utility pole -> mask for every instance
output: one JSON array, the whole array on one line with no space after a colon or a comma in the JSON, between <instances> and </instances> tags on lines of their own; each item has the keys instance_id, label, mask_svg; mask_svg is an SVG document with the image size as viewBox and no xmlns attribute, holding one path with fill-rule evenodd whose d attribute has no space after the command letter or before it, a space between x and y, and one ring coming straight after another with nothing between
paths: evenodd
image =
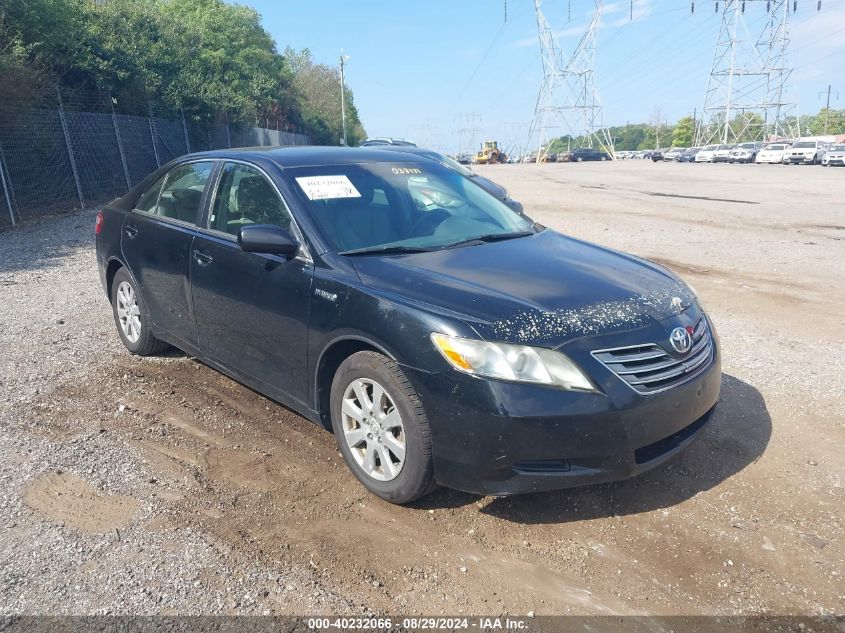
<instances>
[{"instance_id":1,"label":"utility pole","mask_svg":"<svg viewBox=\"0 0 845 633\"><path fill-rule=\"evenodd\" d=\"M347 130L345 104L345 86L344 69L345 63L349 61L351 57L343 55L343 51L341 48L340 61L340 73L341 93L342 135L342 145L347 147Z\"/></svg>"},{"instance_id":2,"label":"utility pole","mask_svg":"<svg viewBox=\"0 0 845 633\"><path fill-rule=\"evenodd\" d=\"M827 95L825 111L824 134L826 135L828 134L831 94L832 86L833 85L829 84L827 90ZM823 93L824 92L820 92L819 94L820 98ZM836 96L837 100L839 95L837 91Z\"/></svg>"}]
</instances>

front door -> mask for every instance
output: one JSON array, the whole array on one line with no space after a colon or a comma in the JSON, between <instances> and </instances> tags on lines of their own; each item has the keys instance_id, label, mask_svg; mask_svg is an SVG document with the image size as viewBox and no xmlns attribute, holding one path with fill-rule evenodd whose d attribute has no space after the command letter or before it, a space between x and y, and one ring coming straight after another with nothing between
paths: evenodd
<instances>
[{"instance_id":1,"label":"front door","mask_svg":"<svg viewBox=\"0 0 845 633\"><path fill-rule=\"evenodd\" d=\"M204 355L269 386L271 392L280 391L304 404L308 393L307 364L308 308L313 269L312 261L302 256L287 260L283 257L243 252L235 240L240 227L249 224L273 224L292 231L291 215L276 188L262 172L255 167L241 163L232 162L224 164L205 225L194 240L191 261L192 290L200 347Z\"/></svg>"},{"instance_id":2,"label":"front door","mask_svg":"<svg viewBox=\"0 0 845 633\"><path fill-rule=\"evenodd\" d=\"M197 332L191 305L189 272L191 246L196 233L202 198L214 164L210 161L199 161L176 166L143 194L132 211L126 215L122 229L121 245L125 262L138 283L152 323L155 329L191 346L197 344Z\"/></svg>"}]
</instances>

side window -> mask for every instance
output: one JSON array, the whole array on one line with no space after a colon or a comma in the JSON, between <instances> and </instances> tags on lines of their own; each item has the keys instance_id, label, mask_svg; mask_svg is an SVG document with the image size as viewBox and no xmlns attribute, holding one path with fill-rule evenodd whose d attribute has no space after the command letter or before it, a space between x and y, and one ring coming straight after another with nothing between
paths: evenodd
<instances>
[{"instance_id":1,"label":"side window","mask_svg":"<svg viewBox=\"0 0 845 633\"><path fill-rule=\"evenodd\" d=\"M273 224L289 230L291 218L283 202L270 182L256 169L247 165L232 163L227 163L224 167L209 220L209 228L236 236L241 226L251 224Z\"/></svg>"},{"instance_id":2,"label":"side window","mask_svg":"<svg viewBox=\"0 0 845 633\"><path fill-rule=\"evenodd\" d=\"M156 206L158 201L159 194L167 174L158 179L140 198L134 207L135 209L149 213L155 213Z\"/></svg>"},{"instance_id":3,"label":"side window","mask_svg":"<svg viewBox=\"0 0 845 633\"><path fill-rule=\"evenodd\" d=\"M194 224L196 221L203 193L213 167L213 162L197 162L178 166L169 173L162 189L156 211L158 215Z\"/></svg>"}]
</instances>

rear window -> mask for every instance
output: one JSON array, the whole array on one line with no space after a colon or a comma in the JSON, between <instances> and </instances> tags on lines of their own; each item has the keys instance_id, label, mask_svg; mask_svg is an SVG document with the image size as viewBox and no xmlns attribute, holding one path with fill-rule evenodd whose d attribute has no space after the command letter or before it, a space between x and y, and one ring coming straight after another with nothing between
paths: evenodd
<instances>
[{"instance_id":1,"label":"rear window","mask_svg":"<svg viewBox=\"0 0 845 633\"><path fill-rule=\"evenodd\" d=\"M816 147L816 143L814 142L798 142L793 145L793 148L814 148Z\"/></svg>"}]
</instances>

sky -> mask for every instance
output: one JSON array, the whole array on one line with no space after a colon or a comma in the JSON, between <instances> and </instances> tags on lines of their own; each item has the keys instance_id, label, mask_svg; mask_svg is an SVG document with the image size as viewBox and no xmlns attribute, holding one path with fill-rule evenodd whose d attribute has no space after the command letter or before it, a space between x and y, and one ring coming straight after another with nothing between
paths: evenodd
<instances>
[{"instance_id":1,"label":"sky","mask_svg":"<svg viewBox=\"0 0 845 633\"><path fill-rule=\"evenodd\" d=\"M503 147L515 148L525 143L543 75L533 0L526 0L240 0L261 12L264 25L280 47L309 48L317 62L337 65L341 50L350 58L346 68L346 78L368 136L403 136L435 150L452 153L476 148L483 139L497 139ZM605 1L596 47L595 78L605 125L652 121L657 115L668 122L701 111L720 25L713 0L695 0L695 14L690 13L690 0L632 0ZM794 71L792 76L793 94L799 113L816 113L825 103L828 84L832 84L831 108L845 108L845 0L824 0L821 12L816 11L817 0L798 0L798 9L790 19ZM542 8L564 51L573 51L590 19L595 0L544 0ZM748 0L745 18L752 33L765 17L765 0Z\"/></svg>"}]
</instances>

